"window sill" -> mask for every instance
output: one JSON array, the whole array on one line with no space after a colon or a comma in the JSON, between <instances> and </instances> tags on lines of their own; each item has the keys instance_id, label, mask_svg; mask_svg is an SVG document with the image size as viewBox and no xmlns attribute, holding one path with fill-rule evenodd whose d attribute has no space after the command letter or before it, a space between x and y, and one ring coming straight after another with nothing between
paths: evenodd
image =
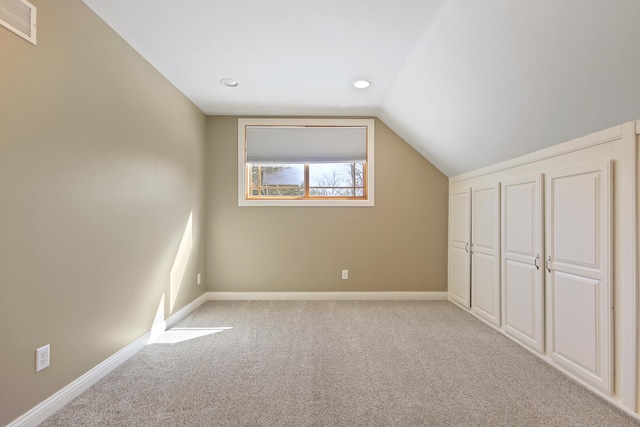
<instances>
[{"instance_id":1,"label":"window sill","mask_svg":"<svg viewBox=\"0 0 640 427\"><path fill-rule=\"evenodd\" d=\"M366 207L374 207L375 205L373 199L365 200L314 200L302 200L298 199L294 200L258 200L254 199L248 200L242 198L238 200L238 206L254 206L287 207Z\"/></svg>"}]
</instances>

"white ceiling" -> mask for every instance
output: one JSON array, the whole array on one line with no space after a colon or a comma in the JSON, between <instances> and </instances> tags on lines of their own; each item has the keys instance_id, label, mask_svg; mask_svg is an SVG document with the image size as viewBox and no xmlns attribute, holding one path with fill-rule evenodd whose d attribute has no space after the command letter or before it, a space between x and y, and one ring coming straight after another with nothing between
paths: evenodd
<instances>
[{"instance_id":1,"label":"white ceiling","mask_svg":"<svg viewBox=\"0 0 640 427\"><path fill-rule=\"evenodd\" d=\"M339 0L306 1L302 0L188 0L172 1L142 0L83 0L90 7L207 115L376 115L449 177L520 155L640 117L640 0ZM351 83L358 78L373 82L369 89L355 89ZM240 81L238 88L228 88L218 82L228 76Z\"/></svg>"}]
</instances>

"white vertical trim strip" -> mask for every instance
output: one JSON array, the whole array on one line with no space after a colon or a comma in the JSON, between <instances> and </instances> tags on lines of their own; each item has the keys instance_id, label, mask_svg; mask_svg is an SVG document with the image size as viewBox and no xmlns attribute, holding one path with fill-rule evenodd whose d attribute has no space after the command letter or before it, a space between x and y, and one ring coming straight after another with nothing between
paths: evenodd
<instances>
[{"instance_id":1,"label":"white vertical trim strip","mask_svg":"<svg viewBox=\"0 0 640 427\"><path fill-rule=\"evenodd\" d=\"M618 219L630 231L624 234L621 244L624 248L621 253L614 255L622 258L621 262L627 267L623 268L622 274L614 279L615 292L619 293L622 307L619 307L620 331L621 368L618 377L620 384L620 397L624 406L637 410L638 378L638 295L637 291L638 281L638 244L637 221L638 206L637 202L638 164L637 139L636 135L637 129L636 122L628 122L623 125L622 157L630 162L622 176L616 176L618 171L614 171L614 175L621 199L626 201L625 209L618 213Z\"/></svg>"}]
</instances>

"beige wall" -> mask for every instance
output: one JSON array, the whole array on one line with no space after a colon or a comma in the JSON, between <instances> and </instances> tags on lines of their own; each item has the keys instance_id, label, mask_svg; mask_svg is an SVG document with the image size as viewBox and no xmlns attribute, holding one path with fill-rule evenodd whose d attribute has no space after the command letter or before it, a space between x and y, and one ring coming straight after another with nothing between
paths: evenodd
<instances>
[{"instance_id":1,"label":"beige wall","mask_svg":"<svg viewBox=\"0 0 640 427\"><path fill-rule=\"evenodd\" d=\"M204 286L195 286L195 274L204 269L204 255L200 238L203 218L203 167L206 136L206 117L79 0L29 0L38 7L38 46L34 46L0 27L0 425L7 424L148 331L163 295L165 317L203 293ZM190 213L193 212L193 246L175 306L170 310L170 274ZM51 344L51 368L35 374L34 349L47 343Z\"/></svg>"},{"instance_id":2,"label":"beige wall","mask_svg":"<svg viewBox=\"0 0 640 427\"><path fill-rule=\"evenodd\" d=\"M353 207L237 207L237 117L208 117L207 192L207 284L210 291L447 291L447 227L448 179L379 120L376 120L375 208ZM341 269L349 269L350 280L341 280Z\"/></svg>"}]
</instances>

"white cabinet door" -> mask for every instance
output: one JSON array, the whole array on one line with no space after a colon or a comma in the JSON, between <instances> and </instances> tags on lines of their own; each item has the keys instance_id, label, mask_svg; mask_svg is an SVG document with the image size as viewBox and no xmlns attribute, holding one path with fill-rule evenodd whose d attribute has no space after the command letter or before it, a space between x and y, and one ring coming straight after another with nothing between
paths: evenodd
<instances>
[{"instance_id":1,"label":"white cabinet door","mask_svg":"<svg viewBox=\"0 0 640 427\"><path fill-rule=\"evenodd\" d=\"M611 393L613 384L612 329L612 247L611 243L612 229L612 169L610 161L549 174L545 178L546 242L546 268L548 328L547 335L550 355L557 363L589 383L606 392Z\"/></svg>"},{"instance_id":2,"label":"white cabinet door","mask_svg":"<svg viewBox=\"0 0 640 427\"><path fill-rule=\"evenodd\" d=\"M502 184L502 231L501 236L502 260L501 264L503 321L504 331L522 343L541 353L544 352L544 296L543 281L544 277L542 247L542 175L508 181Z\"/></svg>"},{"instance_id":3,"label":"white cabinet door","mask_svg":"<svg viewBox=\"0 0 640 427\"><path fill-rule=\"evenodd\" d=\"M470 191L468 189L458 192L452 192L450 200L451 219L450 228L451 237L450 248L450 263L449 267L450 281L450 295L451 299L468 308L470 307L470 216L471 209L470 202Z\"/></svg>"},{"instance_id":4,"label":"white cabinet door","mask_svg":"<svg viewBox=\"0 0 640 427\"><path fill-rule=\"evenodd\" d=\"M471 272L472 302L472 309L478 316L495 325L500 326L500 211L500 193L499 184L491 186L472 189L472 205Z\"/></svg>"}]
</instances>

